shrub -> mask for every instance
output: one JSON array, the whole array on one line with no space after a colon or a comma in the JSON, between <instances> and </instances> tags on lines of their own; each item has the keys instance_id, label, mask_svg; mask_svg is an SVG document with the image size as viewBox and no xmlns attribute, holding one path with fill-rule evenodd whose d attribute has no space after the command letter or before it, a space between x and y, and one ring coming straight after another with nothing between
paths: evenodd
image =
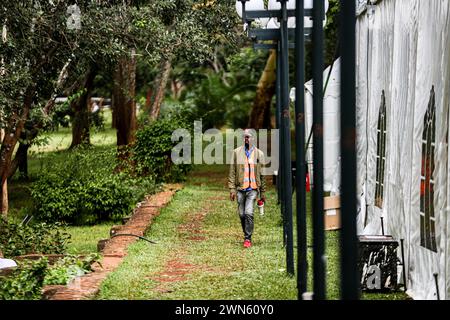
<instances>
[{"instance_id":1,"label":"shrub","mask_svg":"<svg viewBox=\"0 0 450 320\"><path fill-rule=\"evenodd\" d=\"M0 300L37 300L42 298L42 290L48 264L47 259L44 258L36 261L28 261L23 263L11 276L5 277L0 277Z\"/></svg>"},{"instance_id":2,"label":"shrub","mask_svg":"<svg viewBox=\"0 0 450 320\"><path fill-rule=\"evenodd\" d=\"M67 245L69 242L70 236L65 230L61 224L36 223L31 225L25 225L13 223L0 218L0 251L7 257L12 257L21 255L37 253L42 254L63 254L66 250Z\"/></svg>"},{"instance_id":3,"label":"shrub","mask_svg":"<svg viewBox=\"0 0 450 320\"><path fill-rule=\"evenodd\" d=\"M44 285L67 285L75 278L91 272L92 272L91 264L99 260L100 256L97 254L92 254L82 259L72 255L67 256L62 259L58 260L55 264L49 267L47 271L45 276Z\"/></svg>"},{"instance_id":4,"label":"shrub","mask_svg":"<svg viewBox=\"0 0 450 320\"><path fill-rule=\"evenodd\" d=\"M115 147L102 150L90 148L79 148L67 153L67 157L63 163L51 162L52 166L47 169L32 186L31 194L34 201L34 212L39 219L46 221L62 221L79 225L97 223L103 221L112 220L116 221L129 214L136 203L146 194L155 190L155 184L151 177L135 178L125 171L121 173L114 174L117 163Z\"/></svg>"},{"instance_id":5,"label":"shrub","mask_svg":"<svg viewBox=\"0 0 450 320\"><path fill-rule=\"evenodd\" d=\"M53 265L49 267L47 258L42 258L35 261L24 261L19 266L12 274L6 277L0 277L0 300L37 300L42 298L42 289L44 285L67 285L76 277L92 272L91 266L93 262L98 261L100 256L97 254L92 254L82 259L71 255L65 257L59 260Z\"/></svg>"},{"instance_id":6,"label":"shrub","mask_svg":"<svg viewBox=\"0 0 450 320\"><path fill-rule=\"evenodd\" d=\"M179 142L172 142L172 133L177 129L187 129L192 131L192 126L187 119L178 114L170 113L155 121L142 127L137 133L137 138L133 150L133 159L139 172L144 175L152 174L156 177L157 181L179 181L183 180L187 173L191 169L191 165L175 165L171 159L171 153L173 148Z\"/></svg>"}]
</instances>

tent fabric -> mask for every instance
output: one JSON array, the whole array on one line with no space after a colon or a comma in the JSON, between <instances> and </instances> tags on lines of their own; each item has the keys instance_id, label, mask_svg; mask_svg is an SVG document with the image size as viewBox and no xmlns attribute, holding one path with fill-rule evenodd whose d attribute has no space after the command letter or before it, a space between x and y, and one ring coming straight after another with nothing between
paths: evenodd
<instances>
[{"instance_id":1,"label":"tent fabric","mask_svg":"<svg viewBox=\"0 0 450 320\"><path fill-rule=\"evenodd\" d=\"M365 124L367 117L368 81L368 61L369 53L368 46L369 30L368 25L369 19L358 19L356 22L356 37L357 41L356 58L356 120L358 133L356 138L357 160L358 167L357 168L357 190L358 210L358 219L357 224L358 230L358 234L362 234L364 229L365 221L366 204L365 197L366 190L365 181L366 164L367 150L367 132Z\"/></svg>"},{"instance_id":2,"label":"tent fabric","mask_svg":"<svg viewBox=\"0 0 450 320\"><path fill-rule=\"evenodd\" d=\"M440 297L450 299L449 260L449 223L448 218L449 178L449 151L448 147L450 50L447 39L450 32L450 2L446 0L425 1L415 0L385 0L376 4L374 10L358 16L357 29L357 69L358 85L357 92L358 151L358 186L363 197L360 217L358 219L359 229L365 234L380 234L380 218L384 217L385 231L398 239L404 239L409 294L416 299L437 299L437 292L434 277L437 273ZM374 194L378 177L377 161L380 131L379 124L380 108L385 100L387 123L385 161L383 176L384 184L382 205L378 204ZM435 113L434 152L427 159L424 154L424 132L427 113L433 102ZM432 186L426 189L426 160L433 158L434 165ZM436 247L423 244L432 242L434 232ZM431 207L429 216L424 215L425 207ZM433 205L426 200L429 193Z\"/></svg>"},{"instance_id":3,"label":"tent fabric","mask_svg":"<svg viewBox=\"0 0 450 320\"><path fill-rule=\"evenodd\" d=\"M370 155L377 155L377 132L379 113L382 101L382 96L384 92L387 111L389 109L391 98L390 81L390 77L392 70L392 57L394 17L394 10L390 10L388 2L381 2L376 8L372 16L368 16L368 30L367 49L368 53L367 62L367 96L365 125L366 129L367 152L366 157L365 188L366 217L365 218L364 233L375 234L381 234L381 218L384 213L383 209L375 206L375 194L377 175L377 158ZM387 145L386 150L389 150L389 139L387 139Z\"/></svg>"},{"instance_id":4,"label":"tent fabric","mask_svg":"<svg viewBox=\"0 0 450 320\"><path fill-rule=\"evenodd\" d=\"M404 240L407 286L409 295L416 299L436 300L438 291L441 299L450 299L450 221L449 217L450 175L449 125L450 121L450 41L450 0L393 0L370 1L374 6L367 10L363 6L369 2L357 0L358 16L356 22L357 52L356 56L357 150L358 234L381 235L383 218L385 233ZM325 147L325 191L339 191L339 187L331 182L340 180L340 170L331 171L339 165L339 149ZM339 110L339 75L335 74L332 87L325 97L324 106L325 112ZM330 135L337 133L339 114L324 117L324 137L337 146L339 142ZM306 83L307 125L311 120L312 106L311 83ZM437 274L438 286L434 283ZM330 128L328 138L326 128ZM381 118L386 124L383 128Z\"/></svg>"},{"instance_id":5,"label":"tent fabric","mask_svg":"<svg viewBox=\"0 0 450 320\"><path fill-rule=\"evenodd\" d=\"M334 194L340 194L340 176L339 172L340 168L339 160L340 156L340 102L339 98L340 94L340 60L337 60L332 67L328 67L323 73L324 83L324 87L329 75L329 79L324 96L324 123L328 123L324 128L324 166L323 170L324 176L324 191ZM308 136L312 129L313 115L313 84L312 80L305 84L305 123L306 131ZM309 165L308 169L313 178L312 155L312 149L308 148L306 159ZM309 148L312 144L312 138L310 142Z\"/></svg>"}]
</instances>

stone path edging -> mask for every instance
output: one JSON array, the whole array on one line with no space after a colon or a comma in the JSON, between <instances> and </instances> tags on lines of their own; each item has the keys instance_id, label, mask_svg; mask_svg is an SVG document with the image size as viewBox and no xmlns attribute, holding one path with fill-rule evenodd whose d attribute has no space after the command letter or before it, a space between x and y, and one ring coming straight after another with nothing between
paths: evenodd
<instances>
[{"instance_id":1,"label":"stone path edging","mask_svg":"<svg viewBox=\"0 0 450 320\"><path fill-rule=\"evenodd\" d=\"M127 253L127 249L129 245L135 242L138 238L128 237L117 237L109 239L106 243L102 253L102 259L101 264L97 263L93 266L94 272L85 275L76 279L66 286L45 286L43 290L44 299L53 300L83 300L88 299L98 293L101 284L108 274L115 270L123 260ZM172 185L166 185L163 191L151 196L147 197L145 201L139 203L135 209L131 218L125 225L113 228L116 234L131 234L143 236L155 217L159 215L162 208L166 206L171 200L174 194L183 187L179 183Z\"/></svg>"}]
</instances>

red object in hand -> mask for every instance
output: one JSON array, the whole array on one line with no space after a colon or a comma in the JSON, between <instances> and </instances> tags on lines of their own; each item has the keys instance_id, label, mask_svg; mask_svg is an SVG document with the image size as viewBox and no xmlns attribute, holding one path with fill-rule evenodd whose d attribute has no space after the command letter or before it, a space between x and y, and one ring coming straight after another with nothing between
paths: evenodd
<instances>
[{"instance_id":1,"label":"red object in hand","mask_svg":"<svg viewBox=\"0 0 450 320\"><path fill-rule=\"evenodd\" d=\"M264 205L264 201L261 199L257 201L257 205L259 206L263 206Z\"/></svg>"},{"instance_id":2,"label":"red object in hand","mask_svg":"<svg viewBox=\"0 0 450 320\"><path fill-rule=\"evenodd\" d=\"M310 177L308 172L306 175L306 192L310 192L311 191L310 182Z\"/></svg>"}]
</instances>

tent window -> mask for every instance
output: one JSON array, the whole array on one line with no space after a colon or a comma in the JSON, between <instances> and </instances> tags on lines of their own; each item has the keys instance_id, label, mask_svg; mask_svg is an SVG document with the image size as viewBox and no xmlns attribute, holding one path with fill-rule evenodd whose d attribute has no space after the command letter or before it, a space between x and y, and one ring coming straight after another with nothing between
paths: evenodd
<instances>
[{"instance_id":1,"label":"tent window","mask_svg":"<svg viewBox=\"0 0 450 320\"><path fill-rule=\"evenodd\" d=\"M424 126L422 140L422 158L421 175L420 198L420 220L421 246L422 246L437 253L435 226L434 196L434 192L435 146L436 127L435 112L435 96L434 85L431 90L428 108L424 120Z\"/></svg>"},{"instance_id":2,"label":"tent window","mask_svg":"<svg viewBox=\"0 0 450 320\"><path fill-rule=\"evenodd\" d=\"M383 207L384 185L384 178L386 159L386 145L387 127L387 123L385 91L383 89L381 99L381 103L379 113L377 133L377 156L376 179L375 202L375 206L381 208Z\"/></svg>"}]
</instances>

